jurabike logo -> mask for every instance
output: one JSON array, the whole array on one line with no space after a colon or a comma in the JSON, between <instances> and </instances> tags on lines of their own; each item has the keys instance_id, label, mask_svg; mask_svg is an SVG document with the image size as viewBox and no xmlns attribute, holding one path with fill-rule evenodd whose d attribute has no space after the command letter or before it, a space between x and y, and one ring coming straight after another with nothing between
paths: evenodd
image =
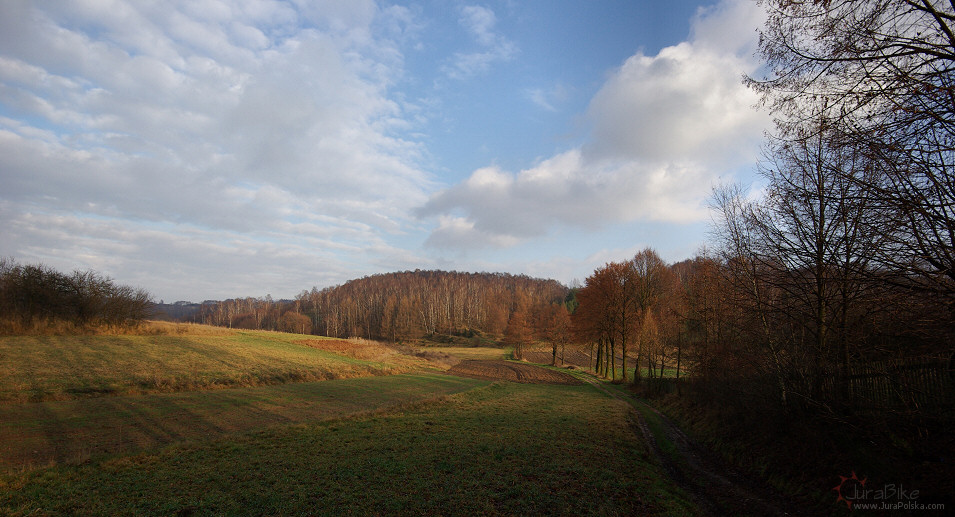
<instances>
[{"instance_id":1,"label":"jurabike logo","mask_svg":"<svg viewBox=\"0 0 955 517\"><path fill-rule=\"evenodd\" d=\"M838 493L837 502L845 502L848 508L851 509L853 504L857 498L855 497L860 487L864 490L867 478L859 479L854 470L851 477L840 476L840 483L832 489Z\"/></svg>"},{"instance_id":2,"label":"jurabike logo","mask_svg":"<svg viewBox=\"0 0 955 517\"><path fill-rule=\"evenodd\" d=\"M867 477L859 478L857 474L853 471L851 476L840 476L840 483L832 489L838 493L837 502L844 502L850 510L854 508L861 509L878 507L882 509L910 509L920 506L916 501L919 496L919 490L906 489L903 485L887 484L877 488L871 485L867 487Z\"/></svg>"}]
</instances>

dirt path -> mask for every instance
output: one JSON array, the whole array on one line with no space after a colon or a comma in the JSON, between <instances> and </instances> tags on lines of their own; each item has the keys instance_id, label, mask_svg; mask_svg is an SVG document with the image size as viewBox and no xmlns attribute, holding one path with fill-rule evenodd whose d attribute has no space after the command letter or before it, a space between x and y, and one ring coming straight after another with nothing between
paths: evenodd
<instances>
[{"instance_id":1,"label":"dirt path","mask_svg":"<svg viewBox=\"0 0 955 517\"><path fill-rule=\"evenodd\" d=\"M767 494L767 489L759 487L736 472L728 468L690 438L664 415L638 398L629 396L607 388L598 380L586 374L584 380L606 393L631 405L636 426L646 441L655 460L664 467L671 479L689 493L704 512L713 515L757 515L774 516L789 515L787 509L793 509L789 502ZM654 436L650 423L643 414L648 411L655 421L658 433L662 433L663 437Z\"/></svg>"},{"instance_id":2,"label":"dirt path","mask_svg":"<svg viewBox=\"0 0 955 517\"><path fill-rule=\"evenodd\" d=\"M567 373L553 370L530 364L499 360L464 360L452 367L448 373L464 377L493 380L506 380L514 382L523 383L561 384L569 385L581 384L580 380Z\"/></svg>"}]
</instances>

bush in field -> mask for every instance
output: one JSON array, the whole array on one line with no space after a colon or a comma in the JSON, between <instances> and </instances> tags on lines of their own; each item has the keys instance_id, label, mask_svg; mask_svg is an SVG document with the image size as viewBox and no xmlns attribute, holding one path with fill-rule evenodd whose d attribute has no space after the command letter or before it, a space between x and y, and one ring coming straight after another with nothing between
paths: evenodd
<instances>
[{"instance_id":1,"label":"bush in field","mask_svg":"<svg viewBox=\"0 0 955 517\"><path fill-rule=\"evenodd\" d=\"M114 283L112 279L91 271L75 271L71 274L65 274L43 265L21 265L9 259L0 259L0 328L10 333L32 328L61 324L83 327L102 325L112 327L133 325L149 317L153 305L150 295L144 290Z\"/></svg>"},{"instance_id":2,"label":"bush in field","mask_svg":"<svg viewBox=\"0 0 955 517\"><path fill-rule=\"evenodd\" d=\"M307 316L296 312L288 311L279 318L279 331L290 333L311 334L311 319Z\"/></svg>"}]
</instances>

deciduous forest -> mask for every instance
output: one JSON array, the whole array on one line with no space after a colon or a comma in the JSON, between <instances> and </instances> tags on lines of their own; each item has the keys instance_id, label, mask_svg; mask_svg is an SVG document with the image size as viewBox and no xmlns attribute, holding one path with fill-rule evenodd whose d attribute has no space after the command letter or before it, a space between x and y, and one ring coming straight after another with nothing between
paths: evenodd
<instances>
[{"instance_id":1,"label":"deciduous forest","mask_svg":"<svg viewBox=\"0 0 955 517\"><path fill-rule=\"evenodd\" d=\"M562 306L572 294L568 288L553 280L534 279L526 276L496 273L466 273L418 270L414 271L375 275L351 281L339 286L302 292L295 299L276 302L269 297L236 299L215 303L204 304L198 317L205 323L238 328L273 330L315 334L333 337L356 337L394 341L414 339L437 334L446 335L472 336L477 332L503 337L509 326L520 335L528 330L518 330L517 326L528 327L552 306Z\"/></svg>"}]
</instances>

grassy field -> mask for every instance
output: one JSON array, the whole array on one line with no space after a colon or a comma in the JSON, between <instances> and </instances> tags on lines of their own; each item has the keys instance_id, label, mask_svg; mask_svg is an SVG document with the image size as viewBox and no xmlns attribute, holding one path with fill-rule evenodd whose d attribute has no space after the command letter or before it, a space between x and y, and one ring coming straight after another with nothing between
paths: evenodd
<instances>
[{"instance_id":1,"label":"grassy field","mask_svg":"<svg viewBox=\"0 0 955 517\"><path fill-rule=\"evenodd\" d=\"M198 443L174 445L146 453L100 459L77 466L55 467L0 479L0 510L18 516L69 513L122 514L339 514L344 513L481 514L694 515L696 511L657 466L647 461L647 450L628 424L626 404L598 392L594 387L498 383L394 411L315 424L290 426Z\"/></svg>"},{"instance_id":2,"label":"grassy field","mask_svg":"<svg viewBox=\"0 0 955 517\"><path fill-rule=\"evenodd\" d=\"M462 360L473 359L503 359L509 357L511 350L507 348L483 347L441 347L436 349L453 356Z\"/></svg>"},{"instance_id":3,"label":"grassy field","mask_svg":"<svg viewBox=\"0 0 955 517\"><path fill-rule=\"evenodd\" d=\"M699 513L648 457L648 449L635 432L627 405L588 385L537 385L469 379L444 374L441 370L461 359L498 359L509 355L507 349L456 347L399 350L373 342L348 342L281 333L228 331L200 326L175 330L114 335L0 337L0 434L0 515L285 514L525 514L694 515Z\"/></svg>"},{"instance_id":4,"label":"grassy field","mask_svg":"<svg viewBox=\"0 0 955 517\"><path fill-rule=\"evenodd\" d=\"M423 367L425 362L408 356L396 355L378 358L358 358L315 347L322 340L312 337L306 341L302 335L255 331L235 331L196 326L181 334L151 334L56 336L4 336L0 338L0 401L33 401L73 399L92 396L181 391L227 387L254 386L397 373Z\"/></svg>"},{"instance_id":5,"label":"grassy field","mask_svg":"<svg viewBox=\"0 0 955 517\"><path fill-rule=\"evenodd\" d=\"M0 404L0 472L21 472L48 465L78 463L103 454L127 454L182 441L208 440L234 433L299 423L331 419L447 395L487 384L489 382L433 373L421 372L388 376L269 386L175 393L89 398L80 400L50 401L22 404Z\"/></svg>"}]
</instances>

